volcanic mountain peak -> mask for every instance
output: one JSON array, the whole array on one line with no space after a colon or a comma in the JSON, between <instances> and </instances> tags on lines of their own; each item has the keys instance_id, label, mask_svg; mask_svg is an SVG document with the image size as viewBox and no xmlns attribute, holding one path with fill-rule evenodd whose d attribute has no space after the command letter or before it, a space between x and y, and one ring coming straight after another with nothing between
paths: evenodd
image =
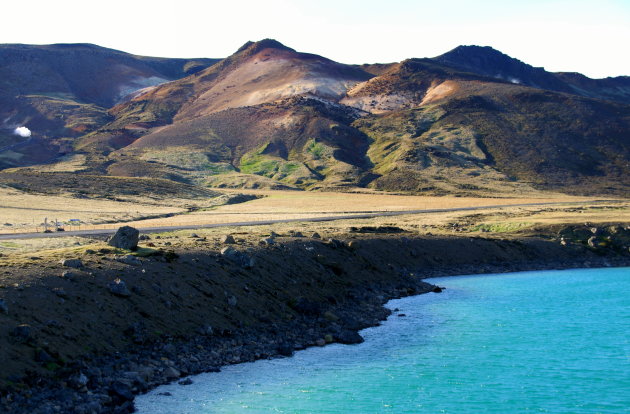
<instances>
[{"instance_id":1,"label":"volcanic mountain peak","mask_svg":"<svg viewBox=\"0 0 630 414\"><path fill-rule=\"evenodd\" d=\"M317 55L297 52L272 39L267 39L254 43L248 42L234 54L217 65L199 73L196 77L196 94L194 99L185 104L174 120L179 120L206 115L226 109L253 105L280 100L293 96L308 95L336 101L342 98L350 87L359 82L369 79L372 75L357 67L341 64Z\"/></svg>"},{"instance_id":2,"label":"volcanic mountain peak","mask_svg":"<svg viewBox=\"0 0 630 414\"><path fill-rule=\"evenodd\" d=\"M236 54L240 53L245 52L250 55L252 55L264 49L271 49L286 50L295 52L295 50L284 45L277 40L267 38L256 42L250 41L247 42L237 50Z\"/></svg>"}]
</instances>

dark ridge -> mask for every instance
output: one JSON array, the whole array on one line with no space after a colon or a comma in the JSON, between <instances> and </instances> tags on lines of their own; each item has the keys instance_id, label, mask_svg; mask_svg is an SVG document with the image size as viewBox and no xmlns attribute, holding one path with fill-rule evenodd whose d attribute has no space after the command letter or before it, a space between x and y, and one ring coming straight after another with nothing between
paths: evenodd
<instances>
[{"instance_id":1,"label":"dark ridge","mask_svg":"<svg viewBox=\"0 0 630 414\"><path fill-rule=\"evenodd\" d=\"M247 51L249 55L250 54L254 54L264 49L269 48L281 50L293 51L294 53L295 50L286 46L274 39L267 38L256 42L249 41L239 48L236 53Z\"/></svg>"},{"instance_id":2,"label":"dark ridge","mask_svg":"<svg viewBox=\"0 0 630 414\"><path fill-rule=\"evenodd\" d=\"M557 78L554 74L547 72L544 68L534 67L488 46L472 46L459 46L444 54L433 58L437 62L481 75L489 76L518 84L556 91L565 92L574 92L568 85Z\"/></svg>"}]
</instances>

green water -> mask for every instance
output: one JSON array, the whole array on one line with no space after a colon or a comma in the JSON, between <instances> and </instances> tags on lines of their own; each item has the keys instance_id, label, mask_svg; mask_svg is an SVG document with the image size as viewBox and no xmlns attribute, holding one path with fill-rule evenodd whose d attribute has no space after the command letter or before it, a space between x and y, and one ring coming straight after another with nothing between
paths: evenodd
<instances>
[{"instance_id":1,"label":"green water","mask_svg":"<svg viewBox=\"0 0 630 414\"><path fill-rule=\"evenodd\" d=\"M291 358L243 364L225 368L222 373L198 375L191 386L168 385L136 400L139 413L476 413L630 413L630 268L538 272L432 279L432 283L447 287L444 293L423 295L392 301L387 306L400 309L381 326L363 331L366 343L351 346L335 345L301 351ZM172 396L159 396L164 391L172 392Z\"/></svg>"}]
</instances>

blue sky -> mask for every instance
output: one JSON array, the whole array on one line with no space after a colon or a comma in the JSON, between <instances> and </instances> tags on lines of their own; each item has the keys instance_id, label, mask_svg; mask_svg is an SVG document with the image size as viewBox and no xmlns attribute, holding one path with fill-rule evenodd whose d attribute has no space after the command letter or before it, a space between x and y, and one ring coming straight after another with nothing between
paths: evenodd
<instances>
[{"instance_id":1,"label":"blue sky","mask_svg":"<svg viewBox=\"0 0 630 414\"><path fill-rule=\"evenodd\" d=\"M116 0L95 3L83 0L32 0L3 4L3 22L0 26L0 43L29 43L88 42L137 54L172 57L226 57L247 41L271 37L297 50L320 54L343 63L366 63L398 61L410 57L436 56L462 44L488 45L527 63L554 71L577 71L592 77L630 75L630 55L626 52L630 38L630 0L530 0L526 1L402 0L260 0L256 1L234 0L208 1L178 0L174 1Z\"/></svg>"}]
</instances>

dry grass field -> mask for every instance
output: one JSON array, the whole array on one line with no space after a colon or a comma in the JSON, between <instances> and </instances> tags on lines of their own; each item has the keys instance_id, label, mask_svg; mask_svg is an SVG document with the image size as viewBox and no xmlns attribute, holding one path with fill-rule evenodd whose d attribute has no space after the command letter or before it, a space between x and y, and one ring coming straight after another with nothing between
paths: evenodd
<instances>
[{"instance_id":1,"label":"dry grass field","mask_svg":"<svg viewBox=\"0 0 630 414\"><path fill-rule=\"evenodd\" d=\"M412 196L377 193L304 192L299 191L238 190L238 192L260 195L264 197L245 203L221 206L216 208L172 217L138 221L131 224L140 227L190 225L290 219L334 216L338 215L426 209L436 209L514 204L533 203L591 201L596 199L585 197L577 197L554 194L538 194L525 198L502 198L438 197Z\"/></svg>"},{"instance_id":2,"label":"dry grass field","mask_svg":"<svg viewBox=\"0 0 630 414\"><path fill-rule=\"evenodd\" d=\"M549 194L536 194L526 198L478 198L405 196L376 193L339 193L254 190L238 190L264 197L245 203L210 207L189 213L182 205L183 200L165 200L162 206L139 202L120 202L96 199L76 199L57 196L37 196L7 190L0 193L0 219L2 223L14 220L15 226L2 226L2 233L35 229L27 224L41 222L43 217L64 219L77 218L82 220L82 229L119 227L122 222L139 228L161 226L196 225L317 217L374 212L395 211L557 202L566 204L550 206L505 207L471 211L438 212L363 219L349 219L325 222L295 222L251 227L233 226L212 229L186 230L162 233L162 240L152 240L158 247L165 242L185 243L191 233L217 239L223 234L260 235L274 231L280 234L288 234L290 230L308 233L316 231L325 237L346 233L349 227L377 226L397 226L411 234L441 234L482 235L486 237L503 237L535 233L537 229L559 224L582 223L630 223L630 201L618 200L599 202L594 198ZM50 239L32 239L0 241L0 252L5 260L14 255L50 254L57 256L57 249L78 248L100 242L91 238L66 237ZM134 218L173 212L171 217L133 221ZM104 224L105 219L114 221Z\"/></svg>"},{"instance_id":3,"label":"dry grass field","mask_svg":"<svg viewBox=\"0 0 630 414\"><path fill-rule=\"evenodd\" d=\"M0 233L29 232L42 231L44 220L48 218L48 224L57 220L68 230L95 228L109 228L115 225L106 223L119 223L153 216L171 214L180 214L188 211L192 207L198 208L211 205L204 200L172 199L157 201L153 199L138 197L127 197L123 200L117 201L104 198L82 198L60 195L48 195L24 192L10 188L0 187Z\"/></svg>"}]
</instances>

